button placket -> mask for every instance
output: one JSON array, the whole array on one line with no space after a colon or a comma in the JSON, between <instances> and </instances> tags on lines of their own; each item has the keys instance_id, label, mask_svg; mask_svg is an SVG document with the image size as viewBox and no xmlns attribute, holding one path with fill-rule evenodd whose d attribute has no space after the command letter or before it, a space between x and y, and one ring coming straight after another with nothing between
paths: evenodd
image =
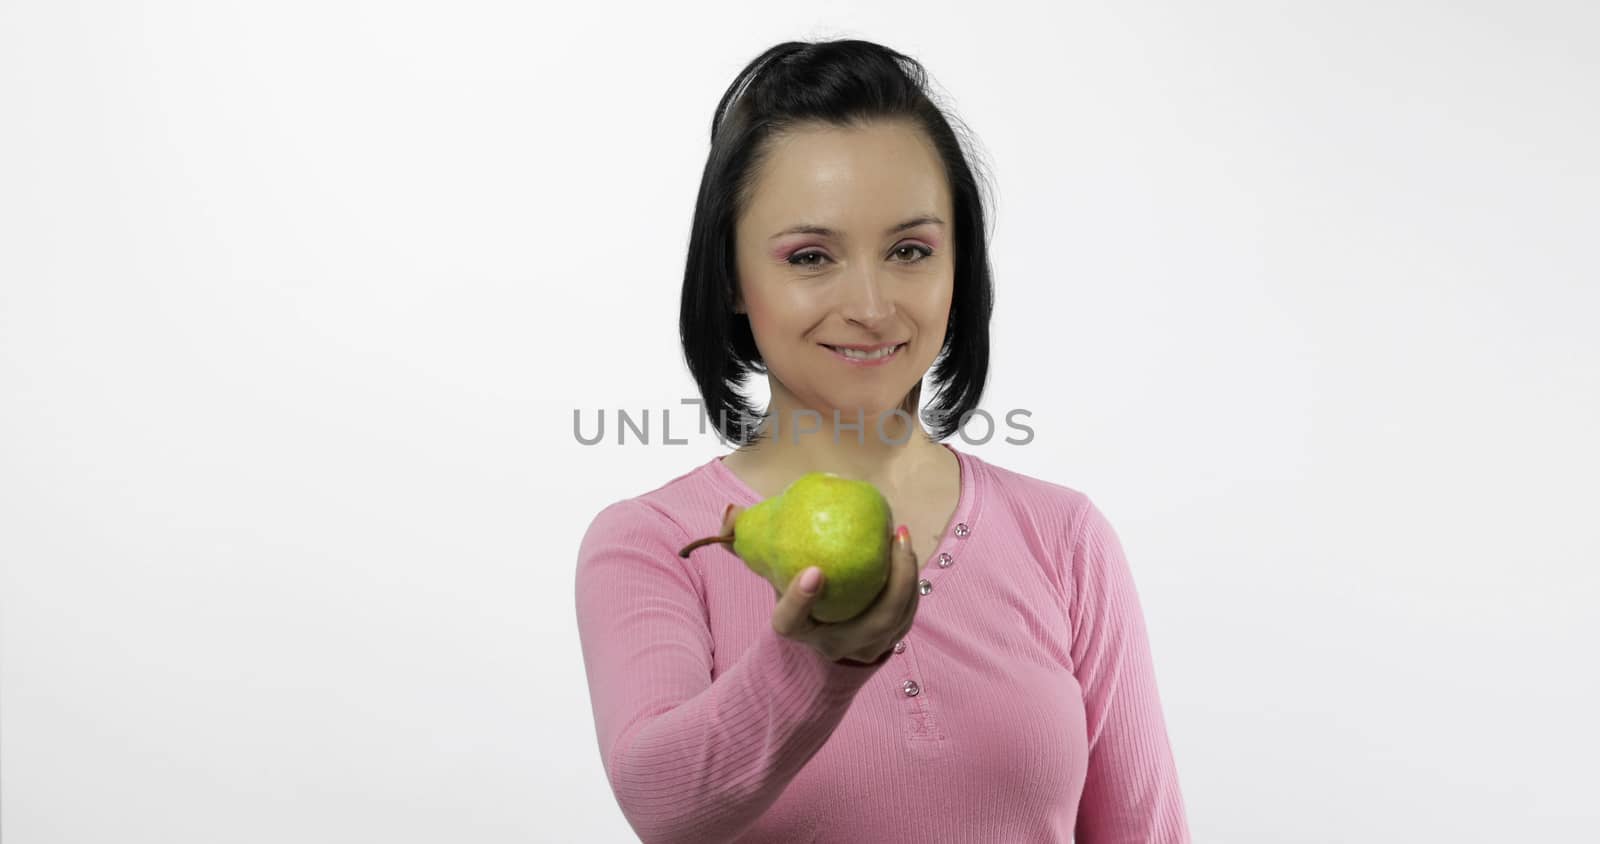
<instances>
[{"instance_id":1,"label":"button placket","mask_svg":"<svg viewBox=\"0 0 1600 844\"><path fill-rule=\"evenodd\" d=\"M964 521L957 521L954 527L950 527L950 531L934 551L933 560L934 570L927 574L937 574L955 564L955 555L949 551L954 550L954 543L958 540L964 540L974 532ZM923 577L922 582L917 582L918 588L922 588L922 594L927 596L933 582L933 577ZM931 583L927 587L923 587L922 583Z\"/></svg>"},{"instance_id":2,"label":"button placket","mask_svg":"<svg viewBox=\"0 0 1600 844\"><path fill-rule=\"evenodd\" d=\"M904 639L894 645L894 652L904 655L895 657L894 663L898 670L898 682L894 692L901 701L906 720L906 738L914 742L937 742L944 738L937 725L934 702L926 685L927 681L922 671L916 650L908 647Z\"/></svg>"},{"instance_id":3,"label":"button placket","mask_svg":"<svg viewBox=\"0 0 1600 844\"><path fill-rule=\"evenodd\" d=\"M938 724L936 712L939 693L938 678L928 678L922 670L919 649L912 640L915 636L909 633L905 638L894 643L892 662L897 670L890 676L896 684L891 690L899 699L907 720L906 737L920 758L931 759L948 750L948 743ZM918 594L931 600L934 588L960 558L959 546L972 535L971 520L977 511L976 481L964 461L962 467L962 495L957 507L956 521L945 533L933 549L931 558L925 558L917 583Z\"/></svg>"},{"instance_id":4,"label":"button placket","mask_svg":"<svg viewBox=\"0 0 1600 844\"><path fill-rule=\"evenodd\" d=\"M971 533L970 526L965 522L957 522L936 547L936 553L932 561L933 565L923 569L922 574L917 583L918 596L927 597L934 591L934 580L955 564L955 557L950 551L955 538L966 539ZM906 642L902 640L894 646L894 654L905 653Z\"/></svg>"},{"instance_id":5,"label":"button placket","mask_svg":"<svg viewBox=\"0 0 1600 844\"><path fill-rule=\"evenodd\" d=\"M929 696L917 651L908 646L909 636L896 642L892 649L896 657L895 662L900 669L897 691L908 716L908 738L913 741L935 743L944 738L937 724L934 702ZM919 595L928 596L933 592L934 581L955 564L954 544L971 536L970 524L958 521L936 548L932 566L924 570L917 585ZM937 747L937 744L929 744L924 747Z\"/></svg>"},{"instance_id":6,"label":"button placket","mask_svg":"<svg viewBox=\"0 0 1600 844\"><path fill-rule=\"evenodd\" d=\"M925 596L931 593L939 578L943 576L947 570L954 567L958 559L958 555L955 550L957 545L973 535L969 523L962 521L954 524L950 530L936 548L931 563L924 568L918 583L919 594Z\"/></svg>"}]
</instances>

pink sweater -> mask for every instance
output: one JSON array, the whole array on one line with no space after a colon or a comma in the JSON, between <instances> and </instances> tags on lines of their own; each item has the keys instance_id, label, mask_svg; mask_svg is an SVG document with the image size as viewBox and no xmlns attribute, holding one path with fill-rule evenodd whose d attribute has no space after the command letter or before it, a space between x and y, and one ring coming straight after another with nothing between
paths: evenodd
<instances>
[{"instance_id":1,"label":"pink sweater","mask_svg":"<svg viewBox=\"0 0 1600 844\"><path fill-rule=\"evenodd\" d=\"M773 588L721 545L703 547L684 560L675 552L692 539L717 533L726 504L755 505L760 497L715 458L649 492L611 504L596 516L581 543L576 574L576 612L603 766L624 815L644 842L1189 842L1184 805L1160 704L1147 634L1131 571L1112 527L1084 493L1007 470L952 448L962 466L960 501L947 534L936 548L917 548L926 590L903 648L872 667L835 663L772 630Z\"/></svg>"}]
</instances>

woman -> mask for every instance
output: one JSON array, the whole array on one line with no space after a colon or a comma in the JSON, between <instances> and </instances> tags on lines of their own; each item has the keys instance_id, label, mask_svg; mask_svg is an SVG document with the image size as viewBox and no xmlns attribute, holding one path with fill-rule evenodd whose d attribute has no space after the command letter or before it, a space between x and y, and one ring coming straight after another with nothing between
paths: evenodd
<instances>
[{"instance_id":1,"label":"woman","mask_svg":"<svg viewBox=\"0 0 1600 844\"><path fill-rule=\"evenodd\" d=\"M1081 492L1000 468L942 443L978 403L986 379L991 292L982 203L962 144L927 93L925 72L917 61L869 41L778 44L747 66L719 103L690 242L680 318L683 349L712 421L739 449L597 514L580 547L576 585L577 615L603 764L625 817L645 842L771 841L1182 842L1189 836L1134 582L1112 526ZM899 522L888 584L865 614L842 623L816 623L808 609L826 587L813 569L779 595L720 544L681 558L677 551L696 538L728 532L736 515L810 471L827 471L876 484ZM772 402L761 415L735 389L751 374L767 376ZM922 409L921 380L930 373L937 389Z\"/></svg>"}]
</instances>

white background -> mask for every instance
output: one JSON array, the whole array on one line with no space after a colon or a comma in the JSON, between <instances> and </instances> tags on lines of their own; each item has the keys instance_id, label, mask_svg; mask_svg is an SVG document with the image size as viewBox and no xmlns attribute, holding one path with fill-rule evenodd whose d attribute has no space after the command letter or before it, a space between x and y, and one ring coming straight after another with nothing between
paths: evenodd
<instances>
[{"instance_id":1,"label":"white background","mask_svg":"<svg viewBox=\"0 0 1600 844\"><path fill-rule=\"evenodd\" d=\"M598 5L579 10L510 2L85 3L0 3L0 792L4 842L634 841L601 771L572 607L576 542L601 506L651 489L725 450L680 408L662 445L659 414L695 394L675 338L684 249L714 105L737 71L768 45L791 38L868 37L920 58L978 141L992 176L996 309L989 411L1031 410L1032 444L957 447L1090 494L1120 531L1142 595L1175 755L1197 842L1562 841L1590 834L1599 820L1596 748L1600 377L1595 236L1600 227L1600 15L1591 3L974 3ZM651 443L578 445L572 414L652 410Z\"/></svg>"}]
</instances>

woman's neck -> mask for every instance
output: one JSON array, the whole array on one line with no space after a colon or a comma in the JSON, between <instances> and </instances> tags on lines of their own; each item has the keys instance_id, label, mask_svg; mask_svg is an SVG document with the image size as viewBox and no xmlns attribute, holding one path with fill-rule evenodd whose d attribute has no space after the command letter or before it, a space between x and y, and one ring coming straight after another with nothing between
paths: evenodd
<instances>
[{"instance_id":1,"label":"woman's neck","mask_svg":"<svg viewBox=\"0 0 1600 844\"><path fill-rule=\"evenodd\" d=\"M776 489L805 472L824 471L871 482L883 488L904 487L933 461L948 459L943 449L923 428L918 412L920 384L896 410L870 414L857 409L821 410L807 407L775 385L772 400L754 439L724 461Z\"/></svg>"}]
</instances>

